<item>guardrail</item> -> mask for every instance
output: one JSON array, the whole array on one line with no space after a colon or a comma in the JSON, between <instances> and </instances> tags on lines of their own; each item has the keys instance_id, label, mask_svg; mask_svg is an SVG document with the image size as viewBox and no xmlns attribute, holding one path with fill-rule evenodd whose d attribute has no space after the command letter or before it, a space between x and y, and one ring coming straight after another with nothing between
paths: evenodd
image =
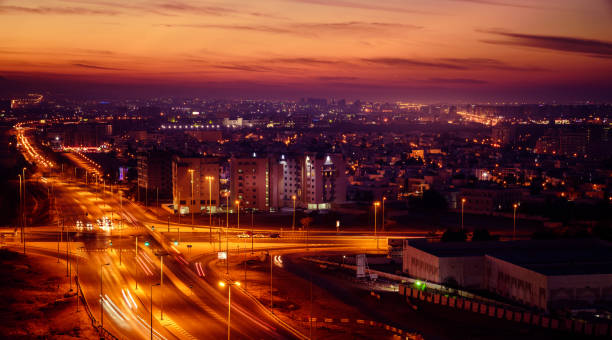
<instances>
[{"instance_id":1,"label":"guardrail","mask_svg":"<svg viewBox=\"0 0 612 340\"><path fill-rule=\"evenodd\" d=\"M118 338L111 333L111 332L99 325L91 310L87 301L84 294L79 281L78 276L75 276L75 281L77 288L79 294L83 305L92 323L92 326L97 330L99 334L101 339L107 339L118 340Z\"/></svg>"},{"instance_id":2,"label":"guardrail","mask_svg":"<svg viewBox=\"0 0 612 340\"><path fill-rule=\"evenodd\" d=\"M458 289L450 289L444 286L435 283L427 282L427 289L437 291L441 293L448 294L450 293L461 297L497 305L511 307L509 304L473 294L469 292ZM408 283L413 284L420 280L412 278L380 271L371 269L368 269L368 274L375 274L379 277L384 278L401 283ZM343 264L336 262L321 260L309 257L303 257L304 260L315 263L333 266L340 268L350 269L356 271L358 266L353 265Z\"/></svg>"},{"instance_id":3,"label":"guardrail","mask_svg":"<svg viewBox=\"0 0 612 340\"><path fill-rule=\"evenodd\" d=\"M451 297L435 293L427 292L404 285L400 285L399 294L405 297L406 301L410 303L410 299L415 301L419 300L424 303L431 303L462 311L476 313L493 318L504 319L510 322L520 323L537 327L546 328L553 330L571 332L591 336L612 336L612 325L605 322L593 322L575 319L556 318L552 316L529 311L520 311L464 298Z\"/></svg>"}]
</instances>

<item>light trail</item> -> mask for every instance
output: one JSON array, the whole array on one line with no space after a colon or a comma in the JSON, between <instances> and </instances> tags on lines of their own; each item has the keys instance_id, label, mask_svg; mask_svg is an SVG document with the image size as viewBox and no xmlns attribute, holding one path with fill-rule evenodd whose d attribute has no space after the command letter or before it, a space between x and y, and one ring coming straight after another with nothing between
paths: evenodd
<instances>
[{"instance_id":1,"label":"light trail","mask_svg":"<svg viewBox=\"0 0 612 340\"><path fill-rule=\"evenodd\" d=\"M194 264L195 269L196 268L198 275L198 276L203 277L205 277L205 273L201 265L201 262L198 262Z\"/></svg>"},{"instance_id":2,"label":"light trail","mask_svg":"<svg viewBox=\"0 0 612 340\"><path fill-rule=\"evenodd\" d=\"M153 274L153 273L149 268L145 262L138 256L135 258L137 262L143 270L147 276L152 276Z\"/></svg>"},{"instance_id":3,"label":"light trail","mask_svg":"<svg viewBox=\"0 0 612 340\"><path fill-rule=\"evenodd\" d=\"M149 323L148 323L141 318L140 316L136 315L136 320L139 324L145 328L147 332L150 332L151 327L150 327ZM154 337L154 338L162 340L168 340L164 336L160 334L157 330L153 329Z\"/></svg>"}]
</instances>

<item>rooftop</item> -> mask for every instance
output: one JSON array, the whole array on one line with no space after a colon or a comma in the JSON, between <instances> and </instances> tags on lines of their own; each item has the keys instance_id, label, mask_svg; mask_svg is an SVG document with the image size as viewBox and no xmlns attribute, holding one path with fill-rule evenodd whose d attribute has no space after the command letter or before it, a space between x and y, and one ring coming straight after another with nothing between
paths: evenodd
<instances>
[{"instance_id":1,"label":"rooftop","mask_svg":"<svg viewBox=\"0 0 612 340\"><path fill-rule=\"evenodd\" d=\"M468 257L488 255L548 276L563 275L612 274L612 245L608 242L592 239L570 240L536 240L469 242L430 242L424 239L406 240L408 245L438 257Z\"/></svg>"}]
</instances>

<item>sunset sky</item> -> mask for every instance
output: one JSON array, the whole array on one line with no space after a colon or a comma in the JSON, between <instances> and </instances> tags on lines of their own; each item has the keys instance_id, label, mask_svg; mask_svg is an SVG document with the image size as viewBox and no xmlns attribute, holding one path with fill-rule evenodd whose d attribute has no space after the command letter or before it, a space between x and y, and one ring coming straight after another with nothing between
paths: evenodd
<instances>
[{"instance_id":1,"label":"sunset sky","mask_svg":"<svg viewBox=\"0 0 612 340\"><path fill-rule=\"evenodd\" d=\"M225 97L292 98L311 96L427 101L532 101L612 100L612 0L559 0L555 1L499 0L232 0L225 1L167 0L0 0L0 79L5 91L13 84L34 89L47 86L49 90L66 91L89 88L99 96L116 95L112 90L125 89L132 94L147 92Z\"/></svg>"}]
</instances>

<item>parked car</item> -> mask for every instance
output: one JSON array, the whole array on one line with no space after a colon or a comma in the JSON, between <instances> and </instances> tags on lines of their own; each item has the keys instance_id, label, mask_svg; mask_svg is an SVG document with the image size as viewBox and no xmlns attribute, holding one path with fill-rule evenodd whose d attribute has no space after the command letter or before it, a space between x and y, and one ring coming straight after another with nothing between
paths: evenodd
<instances>
[{"instance_id":1,"label":"parked car","mask_svg":"<svg viewBox=\"0 0 612 340\"><path fill-rule=\"evenodd\" d=\"M270 233L270 238L280 238L280 234L278 233L272 233L271 235Z\"/></svg>"}]
</instances>

